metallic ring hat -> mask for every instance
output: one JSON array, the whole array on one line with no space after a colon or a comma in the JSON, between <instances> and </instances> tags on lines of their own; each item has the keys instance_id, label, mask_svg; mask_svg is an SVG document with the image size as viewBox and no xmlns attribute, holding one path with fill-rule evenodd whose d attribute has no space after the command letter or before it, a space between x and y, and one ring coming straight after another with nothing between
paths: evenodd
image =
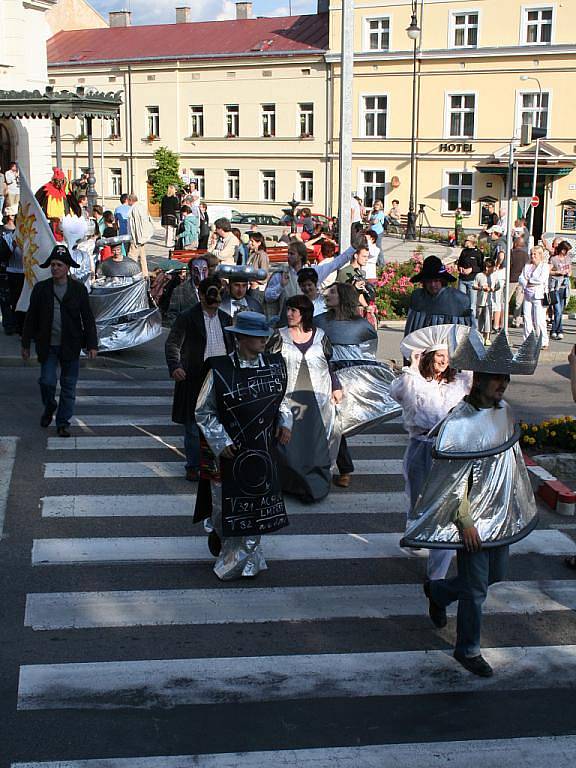
<instances>
[{"instance_id":1,"label":"metallic ring hat","mask_svg":"<svg viewBox=\"0 0 576 768\"><path fill-rule=\"evenodd\" d=\"M58 260L64 263L69 267L78 268L80 265L73 260L68 247L62 244L57 244L52 250L50 254L43 264L39 264L40 268L48 268L52 260Z\"/></svg>"},{"instance_id":2,"label":"metallic ring hat","mask_svg":"<svg viewBox=\"0 0 576 768\"><path fill-rule=\"evenodd\" d=\"M235 317L235 324L224 329L228 332L238 335L242 335L264 337L269 337L274 333L274 329L270 327L269 322L265 316L257 312L249 311L237 313Z\"/></svg>"}]
</instances>

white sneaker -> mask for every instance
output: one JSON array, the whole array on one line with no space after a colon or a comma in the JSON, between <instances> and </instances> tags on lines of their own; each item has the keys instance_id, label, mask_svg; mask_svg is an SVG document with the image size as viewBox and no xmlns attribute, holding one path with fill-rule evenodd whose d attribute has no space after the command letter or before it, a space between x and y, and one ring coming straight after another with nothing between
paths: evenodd
<instances>
[{"instance_id":1,"label":"white sneaker","mask_svg":"<svg viewBox=\"0 0 576 768\"><path fill-rule=\"evenodd\" d=\"M551 333L550 336L550 338L554 340L558 339L558 334L554 333Z\"/></svg>"},{"instance_id":2,"label":"white sneaker","mask_svg":"<svg viewBox=\"0 0 576 768\"><path fill-rule=\"evenodd\" d=\"M558 333L556 336L558 340L562 340L564 338L564 334L562 333Z\"/></svg>"}]
</instances>

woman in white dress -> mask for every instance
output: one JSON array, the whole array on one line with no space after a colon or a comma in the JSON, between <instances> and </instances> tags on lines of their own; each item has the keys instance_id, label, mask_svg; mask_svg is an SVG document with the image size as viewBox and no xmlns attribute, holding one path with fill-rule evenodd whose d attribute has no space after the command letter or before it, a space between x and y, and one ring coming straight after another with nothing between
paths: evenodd
<instances>
[{"instance_id":1,"label":"woman in white dress","mask_svg":"<svg viewBox=\"0 0 576 768\"><path fill-rule=\"evenodd\" d=\"M531 251L530 262L524 266L518 281L524 290L523 314L524 318L524 338L528 337L533 330L537 334L542 334L542 349L547 348L549 343L546 320L546 309L543 304L544 295L548 288L550 273L550 265L546 262L544 249L540 246L534 246Z\"/></svg>"},{"instance_id":2,"label":"woman in white dress","mask_svg":"<svg viewBox=\"0 0 576 768\"><path fill-rule=\"evenodd\" d=\"M458 373L450 368L448 353L448 334L453 325L441 325L420 329L407 336L400 345L404 358L412 360L411 366L403 368L402 373L392 384L390 394L403 408L404 425L409 435L409 442L405 454L403 468L410 508L414 507L432 464L432 452L435 438L429 437L430 430L443 419L470 391L473 376L467 372ZM444 579L455 550L432 549L429 554L427 572L428 580Z\"/></svg>"}]
</instances>

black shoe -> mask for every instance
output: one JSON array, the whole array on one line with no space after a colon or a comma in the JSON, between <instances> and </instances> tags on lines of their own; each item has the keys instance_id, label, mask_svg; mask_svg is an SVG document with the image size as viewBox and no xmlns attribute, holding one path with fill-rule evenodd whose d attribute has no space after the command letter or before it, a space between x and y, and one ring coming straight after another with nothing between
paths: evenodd
<instances>
[{"instance_id":1,"label":"black shoe","mask_svg":"<svg viewBox=\"0 0 576 768\"><path fill-rule=\"evenodd\" d=\"M453 655L456 660L466 669L472 673L478 676L487 678L493 676L493 669L483 657L482 655L471 657L467 657L460 653L455 651Z\"/></svg>"},{"instance_id":2,"label":"black shoe","mask_svg":"<svg viewBox=\"0 0 576 768\"><path fill-rule=\"evenodd\" d=\"M210 552L214 557L218 557L220 554L222 546L222 542L219 536L215 531L211 531L208 537L208 547Z\"/></svg>"},{"instance_id":3,"label":"black shoe","mask_svg":"<svg viewBox=\"0 0 576 768\"><path fill-rule=\"evenodd\" d=\"M66 425L62 425L57 427L57 435L60 437L64 438L68 438L72 435L71 434L68 427Z\"/></svg>"},{"instance_id":4,"label":"black shoe","mask_svg":"<svg viewBox=\"0 0 576 768\"><path fill-rule=\"evenodd\" d=\"M41 427L46 428L50 425L53 419L53 416L57 408L57 402L53 402L46 406L41 418L40 423Z\"/></svg>"},{"instance_id":5,"label":"black shoe","mask_svg":"<svg viewBox=\"0 0 576 768\"><path fill-rule=\"evenodd\" d=\"M447 624L447 620L446 609L433 601L430 595L430 581L428 580L424 582L423 587L424 592L429 602L429 615L434 626L440 629L445 627Z\"/></svg>"}]
</instances>

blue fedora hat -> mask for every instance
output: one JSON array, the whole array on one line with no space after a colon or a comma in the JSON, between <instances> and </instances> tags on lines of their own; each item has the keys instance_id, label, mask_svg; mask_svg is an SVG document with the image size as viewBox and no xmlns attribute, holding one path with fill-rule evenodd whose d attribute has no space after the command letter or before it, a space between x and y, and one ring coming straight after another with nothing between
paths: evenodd
<instances>
[{"instance_id":1,"label":"blue fedora hat","mask_svg":"<svg viewBox=\"0 0 576 768\"><path fill-rule=\"evenodd\" d=\"M235 324L225 328L226 331L238 335L243 335L265 337L269 337L275 332L270 326L266 317L261 313L250 311L238 312L235 317Z\"/></svg>"}]
</instances>

